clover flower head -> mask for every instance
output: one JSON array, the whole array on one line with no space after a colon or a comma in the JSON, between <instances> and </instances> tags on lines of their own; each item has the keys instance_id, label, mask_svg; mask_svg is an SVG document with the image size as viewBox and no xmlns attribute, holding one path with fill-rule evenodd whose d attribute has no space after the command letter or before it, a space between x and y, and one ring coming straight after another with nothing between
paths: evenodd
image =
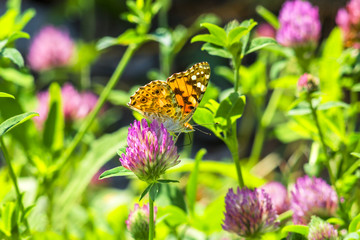
<instances>
[{"instance_id":1,"label":"clover flower head","mask_svg":"<svg viewBox=\"0 0 360 240\"><path fill-rule=\"evenodd\" d=\"M264 191L268 194L272 201L274 209L276 210L277 214L280 214L290 209L290 204L287 190L284 185L278 182L273 181L266 184L261 187Z\"/></svg>"},{"instance_id":2,"label":"clover flower head","mask_svg":"<svg viewBox=\"0 0 360 240\"><path fill-rule=\"evenodd\" d=\"M52 68L64 66L69 64L74 54L75 46L73 41L70 37L68 32L54 27L49 25L42 28L38 34L34 38L33 42L31 43L29 53L27 58L30 68L36 71L42 71L52 69Z\"/></svg>"},{"instance_id":3,"label":"clover flower head","mask_svg":"<svg viewBox=\"0 0 360 240\"><path fill-rule=\"evenodd\" d=\"M309 226L309 230L308 239L311 240L334 240L338 239L338 233L330 223L324 221L320 218L312 215L311 220Z\"/></svg>"},{"instance_id":4,"label":"clover flower head","mask_svg":"<svg viewBox=\"0 0 360 240\"><path fill-rule=\"evenodd\" d=\"M351 0L348 3L345 8L343 8L339 9L336 18L336 22L338 26L339 26L343 33L345 47L352 47L358 49L360 49L360 36L358 33L360 30L360 0Z\"/></svg>"},{"instance_id":5,"label":"clover flower head","mask_svg":"<svg viewBox=\"0 0 360 240\"><path fill-rule=\"evenodd\" d=\"M280 11L279 15L279 19L280 27L277 32L276 39L281 45L289 47L295 47L307 45L316 44L320 37L321 25L319 17L318 7L313 7L310 2L298 0L292 1L286 1L283 5Z\"/></svg>"},{"instance_id":6,"label":"clover flower head","mask_svg":"<svg viewBox=\"0 0 360 240\"><path fill-rule=\"evenodd\" d=\"M149 229L149 206L150 205L146 204L141 207L140 208L139 204L135 204L134 206L134 210L129 212L130 213L127 220L126 221L127 228L129 232L130 232L134 239L148 239ZM154 207L154 222L155 222L157 211L157 207Z\"/></svg>"},{"instance_id":7,"label":"clover flower head","mask_svg":"<svg viewBox=\"0 0 360 240\"><path fill-rule=\"evenodd\" d=\"M317 90L318 90L319 86L319 79L312 75L307 73L304 73L299 79L297 85L299 91L305 90L309 92L313 92Z\"/></svg>"},{"instance_id":8,"label":"clover flower head","mask_svg":"<svg viewBox=\"0 0 360 240\"><path fill-rule=\"evenodd\" d=\"M128 145L126 150L126 154L122 154L119 160L120 160L122 166L132 171L139 179L150 183L156 181L168 169L180 163L179 156L177 152L177 148L170 133L166 129L163 124L160 124L155 120L149 125L145 119L140 120L142 121L134 121L134 122L129 129L127 141Z\"/></svg>"},{"instance_id":9,"label":"clover flower head","mask_svg":"<svg viewBox=\"0 0 360 240\"><path fill-rule=\"evenodd\" d=\"M259 237L266 232L274 229L278 226L277 215L272 203L269 195L264 190L260 189L251 190L246 188L242 189L238 188L235 194L232 188L228 192L225 198L225 219L222 228L227 231L232 232L242 237L250 237L254 238Z\"/></svg>"},{"instance_id":10,"label":"clover flower head","mask_svg":"<svg viewBox=\"0 0 360 240\"><path fill-rule=\"evenodd\" d=\"M305 177L298 178L291 192L290 206L293 211L293 220L294 224L299 224L306 225L310 220L313 215L324 217L328 217L334 215L337 209L338 205L338 197L336 193L332 187L326 183L323 179L314 177L304 176Z\"/></svg>"}]
</instances>

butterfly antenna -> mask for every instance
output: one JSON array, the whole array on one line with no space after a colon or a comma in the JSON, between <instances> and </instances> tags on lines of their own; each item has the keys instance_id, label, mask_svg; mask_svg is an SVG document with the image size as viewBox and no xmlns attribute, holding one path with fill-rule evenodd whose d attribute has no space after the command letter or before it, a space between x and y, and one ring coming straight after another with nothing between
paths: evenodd
<instances>
[{"instance_id":1,"label":"butterfly antenna","mask_svg":"<svg viewBox=\"0 0 360 240\"><path fill-rule=\"evenodd\" d=\"M206 132L202 130L201 129L196 127L193 125L193 128L198 131L202 133L207 135L211 135L211 133Z\"/></svg>"}]
</instances>

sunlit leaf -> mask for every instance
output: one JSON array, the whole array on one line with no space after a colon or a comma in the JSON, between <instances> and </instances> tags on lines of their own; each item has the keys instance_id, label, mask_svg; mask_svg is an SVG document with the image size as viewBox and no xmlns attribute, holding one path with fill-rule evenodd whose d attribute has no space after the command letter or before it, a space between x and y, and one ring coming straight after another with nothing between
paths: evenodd
<instances>
[{"instance_id":1,"label":"sunlit leaf","mask_svg":"<svg viewBox=\"0 0 360 240\"><path fill-rule=\"evenodd\" d=\"M300 234L307 237L309 232L309 228L308 226L298 225L287 225L289 226L285 226L281 231L283 235L284 233L286 236L288 232L292 232Z\"/></svg>"},{"instance_id":2,"label":"sunlit leaf","mask_svg":"<svg viewBox=\"0 0 360 240\"><path fill-rule=\"evenodd\" d=\"M50 97L49 106L49 111L45 123L44 122L43 139L44 145L51 149L54 152L61 149L64 145L64 134L65 122L63 110L62 105L62 98L61 89L59 85L55 82L50 85L49 92Z\"/></svg>"},{"instance_id":3,"label":"sunlit leaf","mask_svg":"<svg viewBox=\"0 0 360 240\"><path fill-rule=\"evenodd\" d=\"M221 102L219 107L216 113L214 121L219 123L220 125L224 126L228 125L228 126L235 122L237 119L241 117L244 110L245 104L245 96L235 92L231 94Z\"/></svg>"},{"instance_id":4,"label":"sunlit leaf","mask_svg":"<svg viewBox=\"0 0 360 240\"><path fill-rule=\"evenodd\" d=\"M10 98L14 99L16 98L12 95L7 93L1 92L0 93L0 99L1 97L4 98Z\"/></svg>"},{"instance_id":5,"label":"sunlit leaf","mask_svg":"<svg viewBox=\"0 0 360 240\"><path fill-rule=\"evenodd\" d=\"M39 116L39 114L34 112L28 112L30 113L26 113L15 116L10 118L6 120L0 124L0 137L4 135L5 133L9 131L13 128L20 124L21 124L29 119L30 119L35 116Z\"/></svg>"},{"instance_id":6,"label":"sunlit leaf","mask_svg":"<svg viewBox=\"0 0 360 240\"><path fill-rule=\"evenodd\" d=\"M201 34L196 36L191 39L191 43L196 42L204 42L209 43L222 47L224 42L214 36L210 34Z\"/></svg>"},{"instance_id":7,"label":"sunlit leaf","mask_svg":"<svg viewBox=\"0 0 360 240\"><path fill-rule=\"evenodd\" d=\"M139 201L141 201L144 197L150 190L154 184L155 183L150 183L152 184L149 184L145 190L144 190L140 196Z\"/></svg>"},{"instance_id":8,"label":"sunlit leaf","mask_svg":"<svg viewBox=\"0 0 360 240\"><path fill-rule=\"evenodd\" d=\"M217 56L225 58L231 59L232 57L231 53L227 50L221 47L216 46L210 43L206 43L202 46L202 50L204 50L208 52L211 55Z\"/></svg>"},{"instance_id":9,"label":"sunlit leaf","mask_svg":"<svg viewBox=\"0 0 360 240\"><path fill-rule=\"evenodd\" d=\"M272 38L263 37L259 37L257 38L253 38L255 39L251 40L250 45L245 53L245 55L251 53L268 46L271 45L277 44L276 40L275 40Z\"/></svg>"},{"instance_id":10,"label":"sunlit leaf","mask_svg":"<svg viewBox=\"0 0 360 240\"><path fill-rule=\"evenodd\" d=\"M24 73L19 70L15 68L0 68L0 77L1 77L5 80L14 84L27 88L31 88L34 84L34 77L30 74Z\"/></svg>"},{"instance_id":11,"label":"sunlit leaf","mask_svg":"<svg viewBox=\"0 0 360 240\"><path fill-rule=\"evenodd\" d=\"M129 170L122 166L118 166L118 167L113 168L109 170L104 171L100 176L99 179L112 178L110 177L125 176L134 175L134 173L130 170Z\"/></svg>"},{"instance_id":12,"label":"sunlit leaf","mask_svg":"<svg viewBox=\"0 0 360 240\"><path fill-rule=\"evenodd\" d=\"M221 46L225 46L227 42L227 35L224 29L214 24L210 23L203 23L200 25L206 28L207 28L211 35L213 35L215 37L222 43Z\"/></svg>"},{"instance_id":13,"label":"sunlit leaf","mask_svg":"<svg viewBox=\"0 0 360 240\"><path fill-rule=\"evenodd\" d=\"M271 12L262 6L257 6L256 8L256 12L262 17L271 25L276 29L278 29L280 26L277 16L275 15Z\"/></svg>"},{"instance_id":14,"label":"sunlit leaf","mask_svg":"<svg viewBox=\"0 0 360 240\"><path fill-rule=\"evenodd\" d=\"M1 53L2 57L10 59L11 61L20 67L23 67L24 65L24 60L21 54L17 49L13 48L4 48Z\"/></svg>"}]
</instances>

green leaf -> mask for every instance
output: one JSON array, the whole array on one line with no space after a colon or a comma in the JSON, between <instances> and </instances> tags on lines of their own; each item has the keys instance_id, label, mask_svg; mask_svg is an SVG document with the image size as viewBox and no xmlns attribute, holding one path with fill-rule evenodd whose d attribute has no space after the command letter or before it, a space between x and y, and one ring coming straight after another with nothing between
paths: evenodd
<instances>
[{"instance_id":1,"label":"green leaf","mask_svg":"<svg viewBox=\"0 0 360 240\"><path fill-rule=\"evenodd\" d=\"M7 43L10 43L20 38L22 38L29 39L30 37L30 35L28 33L20 31L16 32L15 32L10 35L7 41L9 42Z\"/></svg>"},{"instance_id":2,"label":"green leaf","mask_svg":"<svg viewBox=\"0 0 360 240\"><path fill-rule=\"evenodd\" d=\"M145 40L145 39L144 35L140 35L133 29L129 29L127 30L117 38L117 43L121 45L128 45L133 44L140 43Z\"/></svg>"},{"instance_id":3,"label":"green leaf","mask_svg":"<svg viewBox=\"0 0 360 240\"><path fill-rule=\"evenodd\" d=\"M323 104L320 104L318 108L316 109L321 110L325 110L336 107L341 107L346 109L349 108L349 104L345 103L346 102L336 101L330 101Z\"/></svg>"},{"instance_id":4,"label":"green leaf","mask_svg":"<svg viewBox=\"0 0 360 240\"><path fill-rule=\"evenodd\" d=\"M271 25L276 29L278 29L280 26L277 16L275 15L271 12L262 6L261 5L256 7L256 12L262 17Z\"/></svg>"},{"instance_id":5,"label":"green leaf","mask_svg":"<svg viewBox=\"0 0 360 240\"><path fill-rule=\"evenodd\" d=\"M19 31L23 29L32 18L36 15L36 11L33 9L27 9L21 16L20 20L16 22L16 30Z\"/></svg>"},{"instance_id":6,"label":"green leaf","mask_svg":"<svg viewBox=\"0 0 360 240\"><path fill-rule=\"evenodd\" d=\"M26 113L15 116L10 118L6 120L2 123L0 125L0 137L4 135L5 133L9 131L13 128L22 123L35 116L39 116L39 114L34 112L28 112L30 113Z\"/></svg>"},{"instance_id":7,"label":"green leaf","mask_svg":"<svg viewBox=\"0 0 360 240\"><path fill-rule=\"evenodd\" d=\"M195 205L197 189L198 180L199 166L201 161L203 157L206 153L206 148L205 150L204 148L199 150L195 157L194 169L191 172L186 188L186 196L189 210L191 214L194 214Z\"/></svg>"},{"instance_id":8,"label":"green leaf","mask_svg":"<svg viewBox=\"0 0 360 240\"><path fill-rule=\"evenodd\" d=\"M0 68L0 77L9 82L13 83L22 87L29 88L33 87L34 83L34 77L30 74L24 73L14 68Z\"/></svg>"},{"instance_id":9,"label":"green leaf","mask_svg":"<svg viewBox=\"0 0 360 240\"><path fill-rule=\"evenodd\" d=\"M167 225L174 227L178 226L182 224L186 224L188 221L187 216L185 211L180 208L176 206L173 206L169 205L171 206L162 207L158 209L157 217L158 217L157 221L156 222L158 223L165 220Z\"/></svg>"},{"instance_id":10,"label":"green leaf","mask_svg":"<svg viewBox=\"0 0 360 240\"><path fill-rule=\"evenodd\" d=\"M6 202L1 208L1 212L0 229L6 236L10 237L12 234L13 225L14 219L14 213L16 210L16 204L13 202Z\"/></svg>"},{"instance_id":11,"label":"green leaf","mask_svg":"<svg viewBox=\"0 0 360 240\"><path fill-rule=\"evenodd\" d=\"M359 240L360 238L360 234L359 234L355 232L350 232L352 233L348 233L343 239L344 240Z\"/></svg>"},{"instance_id":12,"label":"green leaf","mask_svg":"<svg viewBox=\"0 0 360 240\"><path fill-rule=\"evenodd\" d=\"M158 179L160 180L156 180L160 183L179 183L179 181L178 180L164 179Z\"/></svg>"},{"instance_id":13,"label":"green leaf","mask_svg":"<svg viewBox=\"0 0 360 240\"><path fill-rule=\"evenodd\" d=\"M360 83L358 83L354 85L351 89L351 91L356 92L360 92Z\"/></svg>"},{"instance_id":14,"label":"green leaf","mask_svg":"<svg viewBox=\"0 0 360 240\"><path fill-rule=\"evenodd\" d=\"M256 51L267 46L277 44L276 40L275 40L272 38L263 37L259 37L252 40L251 39L250 45L245 54L246 55L248 54Z\"/></svg>"},{"instance_id":15,"label":"green leaf","mask_svg":"<svg viewBox=\"0 0 360 240\"><path fill-rule=\"evenodd\" d=\"M10 98L14 99L16 98L12 95L7 93L1 92L0 93L0 99L1 97L6 98Z\"/></svg>"},{"instance_id":16,"label":"green leaf","mask_svg":"<svg viewBox=\"0 0 360 240\"><path fill-rule=\"evenodd\" d=\"M4 58L8 58L9 59L14 63L20 67L22 67L24 66L24 62L23 58L21 54L17 49L13 48L6 48L2 50L1 54Z\"/></svg>"},{"instance_id":17,"label":"green leaf","mask_svg":"<svg viewBox=\"0 0 360 240\"><path fill-rule=\"evenodd\" d=\"M231 45L235 43L241 41L239 40L249 32L247 28L243 26L239 26L230 30L229 34L228 35L228 45Z\"/></svg>"},{"instance_id":18,"label":"green leaf","mask_svg":"<svg viewBox=\"0 0 360 240\"><path fill-rule=\"evenodd\" d=\"M110 177L125 176L134 175L134 173L130 170L129 170L122 166L119 166L105 171L100 175L99 179L112 178Z\"/></svg>"},{"instance_id":19,"label":"green leaf","mask_svg":"<svg viewBox=\"0 0 360 240\"><path fill-rule=\"evenodd\" d=\"M147 187L142 193L139 200L140 202L143 198L150 190L154 184L155 183L152 183L147 186Z\"/></svg>"},{"instance_id":20,"label":"green leaf","mask_svg":"<svg viewBox=\"0 0 360 240\"><path fill-rule=\"evenodd\" d=\"M214 132L215 132L215 126L214 115L207 108L201 107L199 109L198 107L193 116L193 121L199 125L203 126Z\"/></svg>"},{"instance_id":21,"label":"green leaf","mask_svg":"<svg viewBox=\"0 0 360 240\"><path fill-rule=\"evenodd\" d=\"M158 205L165 206L176 206L180 208L185 212L187 211L187 208L184 197L185 197L184 193L182 189L180 189L178 184L160 184L160 190L156 200L158 203Z\"/></svg>"},{"instance_id":22,"label":"green leaf","mask_svg":"<svg viewBox=\"0 0 360 240\"><path fill-rule=\"evenodd\" d=\"M117 43L117 38L109 37L107 36L102 38L97 42L96 47L96 49L100 51L101 50L105 49L111 46L117 45L118 41Z\"/></svg>"},{"instance_id":23,"label":"green leaf","mask_svg":"<svg viewBox=\"0 0 360 240\"><path fill-rule=\"evenodd\" d=\"M358 214L350 223L349 228L349 232L358 232L356 231L360 230L360 214Z\"/></svg>"},{"instance_id":24,"label":"green leaf","mask_svg":"<svg viewBox=\"0 0 360 240\"><path fill-rule=\"evenodd\" d=\"M78 159L77 166L74 170L71 181L65 186L65 188L58 196L55 200L54 206L55 206L54 210L55 222L58 222L59 224L64 223L64 219L71 210L77 205L79 200L83 195L93 177L105 163L112 159L116 155L116 151L122 146L126 144L127 135L128 131L128 127L124 127L110 134L105 134L97 139L92 141L90 147L86 150L86 155Z\"/></svg>"},{"instance_id":25,"label":"green leaf","mask_svg":"<svg viewBox=\"0 0 360 240\"><path fill-rule=\"evenodd\" d=\"M213 44L218 46L221 47L223 46L223 41L222 41L214 36L210 34L201 34L196 36L191 39L191 43L196 42L204 42Z\"/></svg>"},{"instance_id":26,"label":"green leaf","mask_svg":"<svg viewBox=\"0 0 360 240\"><path fill-rule=\"evenodd\" d=\"M307 237L309 232L309 228L308 226L298 225L287 225L289 226L285 226L281 231L282 234L286 236L288 232L292 232L300 234L306 237Z\"/></svg>"},{"instance_id":27,"label":"green leaf","mask_svg":"<svg viewBox=\"0 0 360 240\"><path fill-rule=\"evenodd\" d=\"M246 100L244 95L240 95L239 93L235 92L231 94L221 102L219 107L216 113L215 118L214 120L224 127L229 126L242 116L242 114L244 110Z\"/></svg>"},{"instance_id":28,"label":"green leaf","mask_svg":"<svg viewBox=\"0 0 360 240\"><path fill-rule=\"evenodd\" d=\"M219 57L231 59L232 57L231 53L227 50L221 47L216 46L210 43L205 43L202 47L201 51L202 50L203 50L207 51L210 55L219 56Z\"/></svg>"},{"instance_id":29,"label":"green leaf","mask_svg":"<svg viewBox=\"0 0 360 240\"><path fill-rule=\"evenodd\" d=\"M250 20L246 20L242 22L241 22L240 26L248 27L247 28L248 34L247 34L242 38L241 39L242 44L241 49L241 57L245 56L245 54L247 51L249 47L250 32L257 24L256 22L251 19Z\"/></svg>"},{"instance_id":30,"label":"green leaf","mask_svg":"<svg viewBox=\"0 0 360 240\"><path fill-rule=\"evenodd\" d=\"M282 222L292 217L293 213L293 211L291 210L287 210L289 211L284 212L278 216L277 220L280 222Z\"/></svg>"},{"instance_id":31,"label":"green leaf","mask_svg":"<svg viewBox=\"0 0 360 240\"><path fill-rule=\"evenodd\" d=\"M5 14L0 17L0 27L1 25L0 32L0 39L4 39L6 37L10 34L14 27L15 20L18 15L18 11L14 9L10 9L6 11Z\"/></svg>"},{"instance_id":32,"label":"green leaf","mask_svg":"<svg viewBox=\"0 0 360 240\"><path fill-rule=\"evenodd\" d=\"M360 153L353 152L350 154L356 157L360 158Z\"/></svg>"},{"instance_id":33,"label":"green leaf","mask_svg":"<svg viewBox=\"0 0 360 240\"><path fill-rule=\"evenodd\" d=\"M214 24L210 23L202 23L201 26L207 28L211 35L212 35L218 39L221 43L220 47L221 46L225 46L227 43L227 35L224 29Z\"/></svg>"},{"instance_id":34,"label":"green leaf","mask_svg":"<svg viewBox=\"0 0 360 240\"><path fill-rule=\"evenodd\" d=\"M61 89L57 82L55 82L50 85L49 92L50 97L49 106L49 110L47 118L44 125L43 138L44 145L51 149L54 152L59 150L63 148L64 144L64 133L65 123L63 111L62 106L62 100Z\"/></svg>"},{"instance_id":35,"label":"green leaf","mask_svg":"<svg viewBox=\"0 0 360 240\"><path fill-rule=\"evenodd\" d=\"M149 195L152 200L155 201L159 193L160 185L159 183L156 183L152 184L152 186L149 191Z\"/></svg>"},{"instance_id":36,"label":"green leaf","mask_svg":"<svg viewBox=\"0 0 360 240\"><path fill-rule=\"evenodd\" d=\"M110 37L107 36L100 39L96 45L96 49L98 50L102 50L115 45L127 45L139 43L143 42L147 38L143 35L139 35L134 29L129 29L116 38Z\"/></svg>"}]
</instances>

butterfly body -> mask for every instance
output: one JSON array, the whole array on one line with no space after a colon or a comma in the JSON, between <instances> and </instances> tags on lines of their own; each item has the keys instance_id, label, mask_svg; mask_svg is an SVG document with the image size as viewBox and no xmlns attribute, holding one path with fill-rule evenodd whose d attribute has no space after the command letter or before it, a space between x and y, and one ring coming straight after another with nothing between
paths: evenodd
<instances>
[{"instance_id":1,"label":"butterfly body","mask_svg":"<svg viewBox=\"0 0 360 240\"><path fill-rule=\"evenodd\" d=\"M138 89L130 98L129 106L140 113L151 121L156 120L163 124L170 131L175 133L182 132L188 132L193 131L192 126L188 123L201 100L205 92L210 76L210 68L208 62L202 62L192 66L192 67L183 72L173 74L165 81L155 80Z\"/></svg>"}]
</instances>

